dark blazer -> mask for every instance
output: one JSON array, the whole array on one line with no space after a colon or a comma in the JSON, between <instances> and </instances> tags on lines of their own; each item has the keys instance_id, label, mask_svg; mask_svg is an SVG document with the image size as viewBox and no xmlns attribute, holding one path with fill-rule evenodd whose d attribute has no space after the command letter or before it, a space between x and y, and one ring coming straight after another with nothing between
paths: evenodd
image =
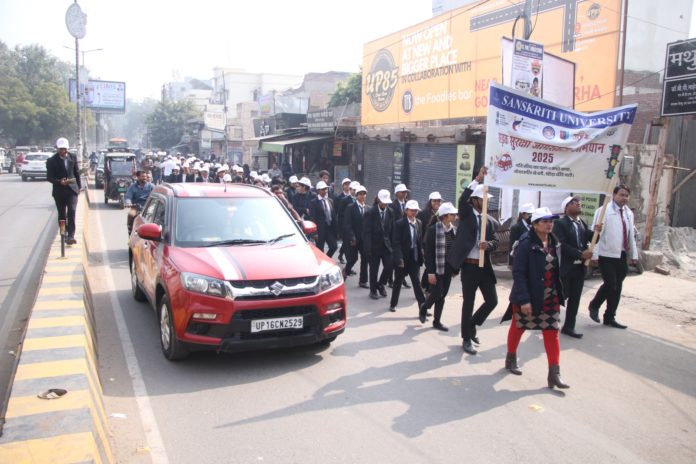
<instances>
[{"instance_id":1,"label":"dark blazer","mask_svg":"<svg viewBox=\"0 0 696 464\"><path fill-rule=\"evenodd\" d=\"M395 221L392 232L392 238L393 260L395 267L401 263L408 264L418 264L419 266L423 264L422 225L418 219L416 219L416 237L417 259L414 259L411 246L412 241L409 222L405 216Z\"/></svg>"},{"instance_id":2,"label":"dark blazer","mask_svg":"<svg viewBox=\"0 0 696 464\"><path fill-rule=\"evenodd\" d=\"M182 180L185 176L185 181L188 183L193 183L196 181L196 177L195 174L191 173L184 176L182 173Z\"/></svg>"},{"instance_id":3,"label":"dark blazer","mask_svg":"<svg viewBox=\"0 0 696 464\"><path fill-rule=\"evenodd\" d=\"M175 174L171 174L167 176L165 181L169 183L181 183L183 179L183 175L184 174L180 173L176 175Z\"/></svg>"},{"instance_id":4,"label":"dark blazer","mask_svg":"<svg viewBox=\"0 0 696 464\"><path fill-rule=\"evenodd\" d=\"M343 192L336 197L334 203L336 207L336 212L339 228L340 229L343 221L343 217L345 210L347 206L354 202L352 196L348 195Z\"/></svg>"},{"instance_id":5,"label":"dark blazer","mask_svg":"<svg viewBox=\"0 0 696 464\"><path fill-rule=\"evenodd\" d=\"M544 289L544 277L546 262L546 255L542 249L542 243L534 231L530 231L521 238L516 248L513 269L513 285L509 299L511 303L521 306L531 302L533 314L538 315L543 311ZM565 299L559 271L555 277L555 285L557 290L559 301L562 305ZM549 246L556 248L556 260L561 259L561 245L551 233L549 239Z\"/></svg>"},{"instance_id":6,"label":"dark blazer","mask_svg":"<svg viewBox=\"0 0 696 464\"><path fill-rule=\"evenodd\" d=\"M401 205L397 199L393 199L395 200L387 207L391 208L394 216L394 220L397 221L402 218L405 217L405 202L404 204L404 208L401 207Z\"/></svg>"},{"instance_id":7,"label":"dark blazer","mask_svg":"<svg viewBox=\"0 0 696 464\"><path fill-rule=\"evenodd\" d=\"M358 203L355 202L348 205L345 209L341 225L341 233L343 241L349 244L355 239L357 245L361 245L363 240L363 215L361 215ZM365 214L369 210L369 206L365 203Z\"/></svg>"},{"instance_id":8,"label":"dark blazer","mask_svg":"<svg viewBox=\"0 0 696 464\"><path fill-rule=\"evenodd\" d=\"M292 198L291 203L297 212L305 219L310 219L310 204L312 199L317 196L311 192L303 193L296 192Z\"/></svg>"},{"instance_id":9,"label":"dark blazer","mask_svg":"<svg viewBox=\"0 0 696 464\"><path fill-rule=\"evenodd\" d=\"M425 273L428 274L437 274L436 269L436 223L434 223L429 227L428 227L425 233L425 237L423 242ZM454 271L446 260L445 264L446 268L450 270L454 275L458 274L458 269Z\"/></svg>"},{"instance_id":10,"label":"dark blazer","mask_svg":"<svg viewBox=\"0 0 696 464\"><path fill-rule=\"evenodd\" d=\"M576 231L572 221L568 216L565 216L555 221L553 229L553 233L561 245L561 276L563 277L569 274L573 267L574 262L581 259L582 252L588 248L588 244L592 239L593 235L593 231L589 229L584 221L580 218L581 230L581 244L578 248Z\"/></svg>"},{"instance_id":11,"label":"dark blazer","mask_svg":"<svg viewBox=\"0 0 696 464\"><path fill-rule=\"evenodd\" d=\"M523 219L519 219L510 229L510 241L509 241L511 249L512 249L514 245L528 230L523 223ZM511 265L513 264L513 258L512 254L508 254L508 264Z\"/></svg>"},{"instance_id":12,"label":"dark blazer","mask_svg":"<svg viewBox=\"0 0 696 464\"><path fill-rule=\"evenodd\" d=\"M446 257L448 262L454 269L460 269L464 261L467 257L472 249L476 246L478 225L475 212L468 200L473 192L470 188L466 188L461 195L459 199L458 211L459 223L452 253ZM490 256L490 252L498 248L498 240L495 235L498 223L493 217L487 215L487 224L485 241L489 242L487 250L485 250L484 267L493 277L495 282L495 277Z\"/></svg>"},{"instance_id":13,"label":"dark blazer","mask_svg":"<svg viewBox=\"0 0 696 464\"><path fill-rule=\"evenodd\" d=\"M76 158L72 155L68 153L68 164L67 171L64 161L57 152L46 161L47 175L47 181L53 183L52 194L55 197L66 197L72 194L77 195L82 187L78 164ZM64 186L59 182L64 178L74 179L74 182Z\"/></svg>"},{"instance_id":14,"label":"dark blazer","mask_svg":"<svg viewBox=\"0 0 696 464\"><path fill-rule=\"evenodd\" d=\"M393 213L387 206L385 209L385 219L384 224L382 224L379 206L380 205L376 204L367 210L363 219L363 241L364 249L367 254L375 253L379 253L385 250L392 253L392 245L391 240L393 225Z\"/></svg>"},{"instance_id":15,"label":"dark blazer","mask_svg":"<svg viewBox=\"0 0 696 464\"><path fill-rule=\"evenodd\" d=\"M332 200L328 199L331 211L331 217L327 219L321 199L319 197L315 197L310 202L309 208L311 220L317 224L318 233L322 233L326 230L331 230L338 231L336 209ZM330 218L330 224L328 223Z\"/></svg>"},{"instance_id":16,"label":"dark blazer","mask_svg":"<svg viewBox=\"0 0 696 464\"><path fill-rule=\"evenodd\" d=\"M430 204L430 200L426 205L417 215L417 217L421 222L423 226L423 235L427 231L432 224L431 223L434 213Z\"/></svg>"}]
</instances>

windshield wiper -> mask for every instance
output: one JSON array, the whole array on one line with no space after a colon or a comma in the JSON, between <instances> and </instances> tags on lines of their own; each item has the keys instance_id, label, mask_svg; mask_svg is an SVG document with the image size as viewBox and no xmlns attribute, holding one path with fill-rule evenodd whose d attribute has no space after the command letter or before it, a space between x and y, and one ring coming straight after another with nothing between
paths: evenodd
<instances>
[{"instance_id":1,"label":"windshield wiper","mask_svg":"<svg viewBox=\"0 0 696 464\"><path fill-rule=\"evenodd\" d=\"M267 243L269 244L273 244L285 238L295 235L295 233L290 233L282 235L268 241Z\"/></svg>"},{"instance_id":2,"label":"windshield wiper","mask_svg":"<svg viewBox=\"0 0 696 464\"><path fill-rule=\"evenodd\" d=\"M229 240L224 240L216 241L204 244L202 247L209 247L231 245L235 245L258 244L263 244L267 242L263 240L251 239L231 239Z\"/></svg>"}]
</instances>

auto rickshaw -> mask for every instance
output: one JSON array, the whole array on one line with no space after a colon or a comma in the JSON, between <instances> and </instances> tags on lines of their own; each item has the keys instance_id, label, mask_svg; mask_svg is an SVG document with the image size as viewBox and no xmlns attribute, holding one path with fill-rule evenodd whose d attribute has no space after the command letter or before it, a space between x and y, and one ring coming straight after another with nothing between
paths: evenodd
<instances>
[{"instance_id":1,"label":"auto rickshaw","mask_svg":"<svg viewBox=\"0 0 696 464\"><path fill-rule=\"evenodd\" d=\"M135 154L125 151L109 151L104 157L104 203L108 204L109 200L118 201L120 209L123 209L125 205L125 195L134 178L136 167Z\"/></svg>"}]
</instances>

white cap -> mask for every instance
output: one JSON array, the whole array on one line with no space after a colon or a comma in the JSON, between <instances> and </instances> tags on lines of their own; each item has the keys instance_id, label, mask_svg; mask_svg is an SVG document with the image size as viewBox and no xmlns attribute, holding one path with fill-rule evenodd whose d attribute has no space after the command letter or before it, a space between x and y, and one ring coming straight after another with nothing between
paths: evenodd
<instances>
[{"instance_id":1,"label":"white cap","mask_svg":"<svg viewBox=\"0 0 696 464\"><path fill-rule=\"evenodd\" d=\"M341 181L341 185L345 184L346 183L351 183L351 179L347 178L344 178L342 182Z\"/></svg>"},{"instance_id":2,"label":"white cap","mask_svg":"<svg viewBox=\"0 0 696 464\"><path fill-rule=\"evenodd\" d=\"M558 215L553 214L548 207L542 207L535 210L532 214L531 221L534 222L538 220L545 219L554 219L558 218Z\"/></svg>"},{"instance_id":3,"label":"white cap","mask_svg":"<svg viewBox=\"0 0 696 464\"><path fill-rule=\"evenodd\" d=\"M379 191L377 196L379 201L384 204L388 204L392 203L391 199L390 198L390 193L387 189L383 189Z\"/></svg>"},{"instance_id":4,"label":"white cap","mask_svg":"<svg viewBox=\"0 0 696 464\"><path fill-rule=\"evenodd\" d=\"M349 186L350 189L353 190L357 190L357 189L360 185L361 184L357 181L352 181Z\"/></svg>"},{"instance_id":5,"label":"white cap","mask_svg":"<svg viewBox=\"0 0 696 464\"><path fill-rule=\"evenodd\" d=\"M485 185L480 184L475 187L475 188L473 192L470 197L473 198L483 198L484 189ZM488 194L488 198L492 198L492 195Z\"/></svg>"},{"instance_id":6,"label":"white cap","mask_svg":"<svg viewBox=\"0 0 696 464\"><path fill-rule=\"evenodd\" d=\"M316 184L316 188L315 188L318 192L318 190L327 189L328 187L328 186L324 181L320 181Z\"/></svg>"},{"instance_id":7,"label":"white cap","mask_svg":"<svg viewBox=\"0 0 696 464\"><path fill-rule=\"evenodd\" d=\"M303 177L297 182L308 187L309 188L311 188L311 182L307 177Z\"/></svg>"},{"instance_id":8,"label":"white cap","mask_svg":"<svg viewBox=\"0 0 696 464\"><path fill-rule=\"evenodd\" d=\"M293 175L291 177L290 175L289 181L292 185L292 183L297 183L298 181L298 180L297 176Z\"/></svg>"},{"instance_id":9,"label":"white cap","mask_svg":"<svg viewBox=\"0 0 696 464\"><path fill-rule=\"evenodd\" d=\"M398 184L395 188L394 192L397 193L406 191L406 192L410 191L406 186L406 185L402 183L403 184Z\"/></svg>"},{"instance_id":10,"label":"white cap","mask_svg":"<svg viewBox=\"0 0 696 464\"><path fill-rule=\"evenodd\" d=\"M251 178L255 178L258 177L258 172L256 171L250 171L250 176Z\"/></svg>"},{"instance_id":11,"label":"white cap","mask_svg":"<svg viewBox=\"0 0 696 464\"><path fill-rule=\"evenodd\" d=\"M576 197L572 196L568 196L562 201L561 205L561 209L564 213L567 206L571 201L579 199Z\"/></svg>"},{"instance_id":12,"label":"white cap","mask_svg":"<svg viewBox=\"0 0 696 464\"><path fill-rule=\"evenodd\" d=\"M61 148L69 149L69 142L67 138L61 137L56 140L56 147L60 149Z\"/></svg>"},{"instance_id":13,"label":"white cap","mask_svg":"<svg viewBox=\"0 0 696 464\"><path fill-rule=\"evenodd\" d=\"M416 210L420 210L418 202L415 200L408 200L405 205L405 209Z\"/></svg>"},{"instance_id":14,"label":"white cap","mask_svg":"<svg viewBox=\"0 0 696 464\"><path fill-rule=\"evenodd\" d=\"M520 213L525 213L532 214L536 208L534 204L532 203L525 203L520 207L519 212Z\"/></svg>"},{"instance_id":15,"label":"white cap","mask_svg":"<svg viewBox=\"0 0 696 464\"><path fill-rule=\"evenodd\" d=\"M357 196L357 194L362 192L367 193L367 191L366 187L362 185L358 185L355 189Z\"/></svg>"},{"instance_id":16,"label":"white cap","mask_svg":"<svg viewBox=\"0 0 696 464\"><path fill-rule=\"evenodd\" d=\"M189 168L190 166L189 162L184 162L182 166L184 168Z\"/></svg>"},{"instance_id":17,"label":"white cap","mask_svg":"<svg viewBox=\"0 0 696 464\"><path fill-rule=\"evenodd\" d=\"M458 211L451 202L446 202L441 204L437 212L438 216L440 216L448 214L458 214Z\"/></svg>"},{"instance_id":18,"label":"white cap","mask_svg":"<svg viewBox=\"0 0 696 464\"><path fill-rule=\"evenodd\" d=\"M261 176L261 180L266 183L270 183L272 179L271 179L269 175L265 173Z\"/></svg>"},{"instance_id":19,"label":"white cap","mask_svg":"<svg viewBox=\"0 0 696 464\"><path fill-rule=\"evenodd\" d=\"M223 165L218 168L218 172L225 172L229 171L229 169L227 165Z\"/></svg>"},{"instance_id":20,"label":"white cap","mask_svg":"<svg viewBox=\"0 0 696 464\"><path fill-rule=\"evenodd\" d=\"M231 182L232 180L232 178L230 174L225 174L223 177L223 181L226 182Z\"/></svg>"},{"instance_id":21,"label":"white cap","mask_svg":"<svg viewBox=\"0 0 696 464\"><path fill-rule=\"evenodd\" d=\"M172 171L178 171L180 170L180 166L177 164L172 167Z\"/></svg>"},{"instance_id":22,"label":"white cap","mask_svg":"<svg viewBox=\"0 0 696 464\"><path fill-rule=\"evenodd\" d=\"M429 200L442 200L442 196L441 195L438 191L433 191L435 192L431 192L429 196Z\"/></svg>"},{"instance_id":23,"label":"white cap","mask_svg":"<svg viewBox=\"0 0 696 464\"><path fill-rule=\"evenodd\" d=\"M209 167L206 163L205 165L203 165L200 169L201 172L209 172Z\"/></svg>"}]
</instances>

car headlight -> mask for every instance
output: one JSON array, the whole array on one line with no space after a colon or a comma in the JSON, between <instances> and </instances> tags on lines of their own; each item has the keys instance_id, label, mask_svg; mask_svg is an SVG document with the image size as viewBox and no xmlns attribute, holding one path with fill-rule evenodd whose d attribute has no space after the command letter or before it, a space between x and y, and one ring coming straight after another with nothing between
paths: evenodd
<instances>
[{"instance_id":1,"label":"car headlight","mask_svg":"<svg viewBox=\"0 0 696 464\"><path fill-rule=\"evenodd\" d=\"M186 290L198 293L224 298L233 299L234 297L233 290L230 284L226 281L205 276L186 272L181 273L181 283Z\"/></svg>"},{"instance_id":2,"label":"car headlight","mask_svg":"<svg viewBox=\"0 0 696 464\"><path fill-rule=\"evenodd\" d=\"M343 281L342 269L338 266L333 266L330 268L320 276L320 292L322 292L340 285Z\"/></svg>"}]
</instances>

